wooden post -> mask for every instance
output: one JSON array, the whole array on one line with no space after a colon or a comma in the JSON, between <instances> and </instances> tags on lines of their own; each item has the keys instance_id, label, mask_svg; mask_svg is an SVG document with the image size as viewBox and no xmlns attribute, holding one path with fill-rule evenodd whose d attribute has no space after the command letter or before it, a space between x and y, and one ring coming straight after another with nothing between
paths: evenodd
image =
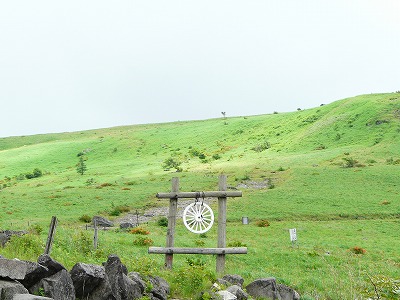
<instances>
[{"instance_id":1,"label":"wooden post","mask_svg":"<svg viewBox=\"0 0 400 300\"><path fill-rule=\"evenodd\" d=\"M51 221L49 231L46 245L45 249L44 254L50 255L51 250L53 241L54 240L54 236L57 224L57 220L56 216L53 216Z\"/></svg>"},{"instance_id":2,"label":"wooden post","mask_svg":"<svg viewBox=\"0 0 400 300\"><path fill-rule=\"evenodd\" d=\"M218 239L217 248L226 248L226 228L227 206L227 197L218 197ZM225 265L225 254L217 254L216 263L216 272L220 274L224 273ZM227 191L227 175L219 175L219 191Z\"/></svg>"},{"instance_id":3,"label":"wooden post","mask_svg":"<svg viewBox=\"0 0 400 300\"><path fill-rule=\"evenodd\" d=\"M93 241L94 250L96 250L98 245L98 231L97 222L95 219L94 224L94 243Z\"/></svg>"},{"instance_id":4,"label":"wooden post","mask_svg":"<svg viewBox=\"0 0 400 300\"><path fill-rule=\"evenodd\" d=\"M166 247L174 247L174 238L176 223L177 207L177 203L178 199L176 198L170 198L169 210L168 221L167 237L166 242ZM165 257L165 267L168 269L172 269L173 259L173 254L166 254ZM172 177L172 188L171 192L179 192L179 179L178 177L174 177L173 179Z\"/></svg>"}]
</instances>

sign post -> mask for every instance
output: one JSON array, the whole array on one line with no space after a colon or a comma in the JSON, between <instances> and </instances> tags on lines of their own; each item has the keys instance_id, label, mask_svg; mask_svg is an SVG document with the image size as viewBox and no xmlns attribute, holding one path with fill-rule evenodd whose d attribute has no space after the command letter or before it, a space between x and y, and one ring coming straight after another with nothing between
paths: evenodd
<instances>
[{"instance_id":1,"label":"sign post","mask_svg":"<svg viewBox=\"0 0 400 300\"><path fill-rule=\"evenodd\" d=\"M296 243L297 245L297 233L296 228L292 228L294 229L289 229L290 237L290 239L292 243L292 246L293 248Z\"/></svg>"}]
</instances>

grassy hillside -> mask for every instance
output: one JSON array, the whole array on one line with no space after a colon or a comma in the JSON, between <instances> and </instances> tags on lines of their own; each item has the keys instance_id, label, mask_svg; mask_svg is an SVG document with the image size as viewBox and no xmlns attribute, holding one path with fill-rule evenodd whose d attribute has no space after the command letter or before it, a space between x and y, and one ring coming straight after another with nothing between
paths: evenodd
<instances>
[{"instance_id":1,"label":"grassy hillside","mask_svg":"<svg viewBox=\"0 0 400 300\"><path fill-rule=\"evenodd\" d=\"M247 244L250 255L228 258L228 271L237 272L248 279L269 276L275 276L299 289L302 293L318 299L345 299L351 290L350 300L361 290L353 286L367 284L361 273L373 269L376 276L383 274L392 278L400 278L400 267L398 230L400 225L400 189L398 180L400 173L400 93L366 95L345 99L316 108L294 112L211 120L119 127L79 132L4 138L0 140L0 229L26 229L29 224L47 227L52 215L58 216L65 231L78 230L82 224L78 219L83 215L110 214L117 206L127 206L133 211L143 212L147 207L168 204L155 199L155 193L169 191L171 178L179 175L182 191L217 190L218 176L222 172L228 175L229 188L243 190L244 198L228 200L228 241ZM131 258L133 250L136 256L148 257L143 248L132 246L131 237L108 231L102 238L109 244L104 252L113 251ZM198 240L179 225L177 244L194 246ZM154 224L148 224L156 244L164 245L166 233ZM301 248L291 249L287 229L297 226ZM271 227L241 226L241 216L249 216L252 225L258 219L268 219ZM78 154L83 152L87 171L82 175L77 173ZM60 243L54 250L60 260L71 260ZM367 249L366 255L349 255L349 248L359 246ZM205 241L207 246L215 247L215 227ZM42 171L43 176L27 180L26 173L32 173L35 168ZM339 273L333 281L321 278L321 274L334 272ZM346 287L345 294L337 294L337 280ZM168 161L177 163L179 172L164 165ZM162 266L162 258L152 256L152 264ZM87 259L102 261L104 257L91 253ZM177 258L177 263L185 266L185 258ZM353 281L344 283L351 272ZM115 233L119 242L115 242Z\"/></svg>"}]
</instances>

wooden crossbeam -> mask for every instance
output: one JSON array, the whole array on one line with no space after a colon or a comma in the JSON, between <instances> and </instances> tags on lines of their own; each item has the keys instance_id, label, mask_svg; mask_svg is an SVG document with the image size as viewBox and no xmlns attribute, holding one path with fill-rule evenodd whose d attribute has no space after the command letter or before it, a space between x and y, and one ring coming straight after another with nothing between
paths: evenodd
<instances>
[{"instance_id":1,"label":"wooden crossbeam","mask_svg":"<svg viewBox=\"0 0 400 300\"><path fill-rule=\"evenodd\" d=\"M156 197L160 199L169 199L190 198L196 198L201 199L199 198L215 197L219 198L224 197L224 198L229 197L242 197L242 192L240 191L207 191L205 192L178 192L162 193L158 193L157 192Z\"/></svg>"},{"instance_id":2,"label":"wooden crossbeam","mask_svg":"<svg viewBox=\"0 0 400 300\"><path fill-rule=\"evenodd\" d=\"M247 247L242 247L220 248L190 248L168 247L149 247L148 252L150 254L204 254L213 255L218 254L216 255L225 254L247 254Z\"/></svg>"}]
</instances>

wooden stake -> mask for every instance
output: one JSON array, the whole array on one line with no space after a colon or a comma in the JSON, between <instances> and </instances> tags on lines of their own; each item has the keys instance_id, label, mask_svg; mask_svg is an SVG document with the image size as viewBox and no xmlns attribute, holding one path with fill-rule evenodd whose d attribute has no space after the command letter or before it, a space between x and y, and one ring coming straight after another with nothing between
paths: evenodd
<instances>
[{"instance_id":1,"label":"wooden stake","mask_svg":"<svg viewBox=\"0 0 400 300\"><path fill-rule=\"evenodd\" d=\"M174 247L174 238L176 223L177 207L177 203L178 199L176 198L170 198L169 212L168 219L168 225L167 234L166 247ZM165 267L168 269L172 269L173 259L173 254L166 254L165 257ZM179 179L178 177L174 177L173 179L172 177L172 188L171 192L175 193L179 192Z\"/></svg>"},{"instance_id":2,"label":"wooden stake","mask_svg":"<svg viewBox=\"0 0 400 300\"><path fill-rule=\"evenodd\" d=\"M57 220L56 216L53 216L51 221L49 231L47 240L45 249L44 254L50 255L51 250L53 241L54 240L54 236L57 224Z\"/></svg>"},{"instance_id":3,"label":"wooden stake","mask_svg":"<svg viewBox=\"0 0 400 300\"><path fill-rule=\"evenodd\" d=\"M226 228L227 206L227 197L218 197L218 239L217 248L226 248ZM224 273L225 265L225 254L217 254L216 263L216 272L220 274ZM227 191L227 175L219 175L219 191Z\"/></svg>"},{"instance_id":4,"label":"wooden stake","mask_svg":"<svg viewBox=\"0 0 400 300\"><path fill-rule=\"evenodd\" d=\"M94 224L94 240L93 245L95 250L97 249L98 243L98 231L97 222L95 219Z\"/></svg>"}]
</instances>

